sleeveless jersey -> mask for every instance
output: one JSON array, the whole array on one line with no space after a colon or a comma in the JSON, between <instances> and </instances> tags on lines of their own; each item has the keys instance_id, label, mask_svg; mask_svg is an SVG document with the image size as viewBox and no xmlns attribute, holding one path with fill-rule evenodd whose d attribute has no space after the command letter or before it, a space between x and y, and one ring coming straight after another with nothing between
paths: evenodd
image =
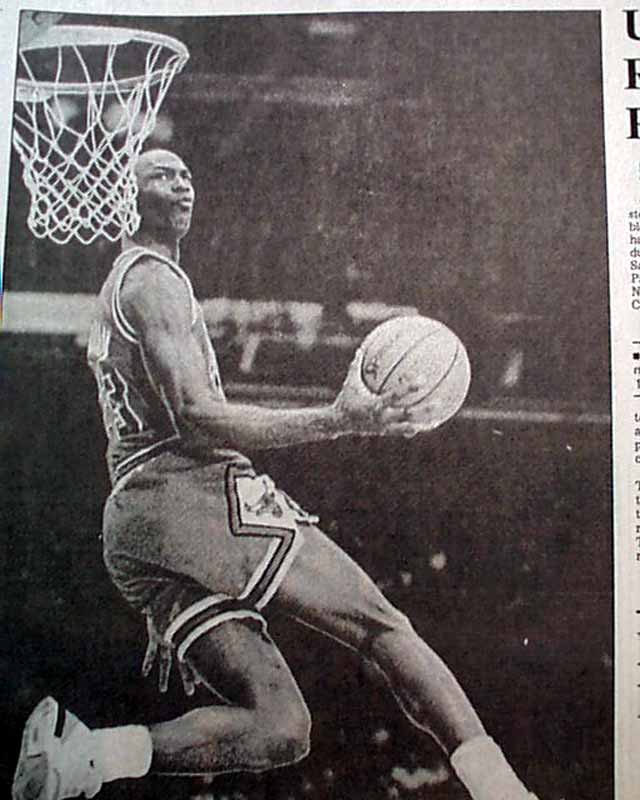
<instances>
[{"instance_id":1,"label":"sleeveless jersey","mask_svg":"<svg viewBox=\"0 0 640 800\"><path fill-rule=\"evenodd\" d=\"M157 386L147 368L136 330L124 315L120 301L120 292L129 270L144 257L151 257L160 264L156 268L168 268L184 282L188 290L192 316L192 331L204 355L212 395L219 401L225 401L216 356L206 328L201 307L195 299L189 278L177 264L145 248L134 247L123 252L116 260L99 296L97 312L90 331L87 358L96 380L99 401L108 442L107 463L113 484L135 467L163 451L180 449L180 433L172 410L161 386ZM206 461L247 461L240 454L229 450L221 449L210 452Z\"/></svg>"}]
</instances>

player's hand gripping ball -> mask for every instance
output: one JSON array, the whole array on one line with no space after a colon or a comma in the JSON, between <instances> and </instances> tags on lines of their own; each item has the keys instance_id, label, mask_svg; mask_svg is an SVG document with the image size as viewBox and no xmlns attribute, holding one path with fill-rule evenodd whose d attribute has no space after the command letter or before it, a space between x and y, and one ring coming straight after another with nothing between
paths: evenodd
<instances>
[{"instance_id":1,"label":"player's hand gripping ball","mask_svg":"<svg viewBox=\"0 0 640 800\"><path fill-rule=\"evenodd\" d=\"M432 429L444 423L456 414L466 399L471 379L470 361L464 345L455 333L440 321L417 315L390 319L378 326L366 337L361 346L360 377L365 387L374 395L391 397L393 406L403 408L409 421L419 429Z\"/></svg>"}]
</instances>

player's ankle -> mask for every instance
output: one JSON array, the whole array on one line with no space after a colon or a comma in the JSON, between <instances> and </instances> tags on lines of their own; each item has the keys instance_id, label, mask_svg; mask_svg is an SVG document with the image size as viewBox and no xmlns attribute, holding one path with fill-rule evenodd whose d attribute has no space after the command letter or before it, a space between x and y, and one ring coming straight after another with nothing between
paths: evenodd
<instances>
[{"instance_id":1,"label":"player's ankle","mask_svg":"<svg viewBox=\"0 0 640 800\"><path fill-rule=\"evenodd\" d=\"M455 750L451 757L451 764L456 774L474 800L529 800L532 796L513 770L500 748L490 736L482 735L465 741Z\"/></svg>"},{"instance_id":2,"label":"player's ankle","mask_svg":"<svg viewBox=\"0 0 640 800\"><path fill-rule=\"evenodd\" d=\"M140 725L131 725L118 727L93 730L97 765L103 782L109 782L117 779L142 777L148 773L151 765L152 757L152 742L150 733L147 727Z\"/></svg>"}]
</instances>

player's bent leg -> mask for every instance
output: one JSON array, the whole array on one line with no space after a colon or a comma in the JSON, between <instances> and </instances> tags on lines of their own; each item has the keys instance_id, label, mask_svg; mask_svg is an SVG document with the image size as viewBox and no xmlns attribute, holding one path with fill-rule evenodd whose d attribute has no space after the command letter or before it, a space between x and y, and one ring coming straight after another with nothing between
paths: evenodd
<instances>
[{"instance_id":1,"label":"player's bent leg","mask_svg":"<svg viewBox=\"0 0 640 800\"><path fill-rule=\"evenodd\" d=\"M63 710L53 698L47 698L38 705L25 724L21 750L13 784L13 800L61 800L82 795L93 798L104 783L123 778L141 777L151 770L174 774L207 774L241 770L260 771L292 763L304 757L309 751L310 716L299 689L284 659L270 637L260 628L234 620L217 626L192 642L185 657L204 683L217 695L227 698L227 704L202 707L173 720L148 727L137 725L90 730L73 715Z\"/></svg>"},{"instance_id":2,"label":"player's bent leg","mask_svg":"<svg viewBox=\"0 0 640 800\"><path fill-rule=\"evenodd\" d=\"M439 656L419 637L408 619L387 600L367 574L331 540L315 527L306 530L305 543L271 603L274 608L358 651L383 673L400 706L412 723L432 736L451 758L451 764L474 800L525 800L530 795L506 760L500 749L487 734L469 699L452 673Z\"/></svg>"},{"instance_id":3,"label":"player's bent leg","mask_svg":"<svg viewBox=\"0 0 640 800\"><path fill-rule=\"evenodd\" d=\"M309 750L310 718L308 710L295 680L281 653L266 632L242 622L226 622L200 638L190 646L185 658L204 683L215 693L228 699L227 705L212 705L194 710L177 719L150 727L153 746L153 770L167 773L212 773L243 770L259 771L292 763L306 756Z\"/></svg>"}]
</instances>

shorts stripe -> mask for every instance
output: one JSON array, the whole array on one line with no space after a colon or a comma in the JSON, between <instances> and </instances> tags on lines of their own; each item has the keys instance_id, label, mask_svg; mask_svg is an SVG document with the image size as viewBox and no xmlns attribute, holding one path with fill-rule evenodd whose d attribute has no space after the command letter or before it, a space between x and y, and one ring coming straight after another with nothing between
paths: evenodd
<instances>
[{"instance_id":1,"label":"shorts stripe","mask_svg":"<svg viewBox=\"0 0 640 800\"><path fill-rule=\"evenodd\" d=\"M134 470L142 466L155 457L174 448L176 443L180 441L179 434L165 439L155 442L148 446L136 451L115 465L113 478L114 484L111 494L113 494L124 485L125 481Z\"/></svg>"},{"instance_id":2,"label":"shorts stripe","mask_svg":"<svg viewBox=\"0 0 640 800\"><path fill-rule=\"evenodd\" d=\"M210 595L195 602L180 612L169 624L163 638L176 649L176 654L179 660L183 660L188 648L202 636L214 628L223 623L234 620L252 619L260 623L263 629L266 629L266 621L257 611L247 608L239 601L223 595Z\"/></svg>"},{"instance_id":3,"label":"shorts stripe","mask_svg":"<svg viewBox=\"0 0 640 800\"><path fill-rule=\"evenodd\" d=\"M188 623L193 617L209 610L213 607L219 606L221 602L230 600L226 595L209 595L195 602L191 605L184 609L171 621L166 630L165 635L165 639L170 642L172 641L174 636L182 626Z\"/></svg>"},{"instance_id":4,"label":"shorts stripe","mask_svg":"<svg viewBox=\"0 0 640 800\"><path fill-rule=\"evenodd\" d=\"M273 559L280 546L279 540L275 540L270 543L266 554L261 563L255 571L242 592L239 596L239 599L243 600L251 596L259 583L263 578Z\"/></svg>"},{"instance_id":5,"label":"shorts stripe","mask_svg":"<svg viewBox=\"0 0 640 800\"><path fill-rule=\"evenodd\" d=\"M265 607L280 586L303 543L302 534L298 533L293 541L291 546L284 555L263 591L261 596L255 602L256 609L261 609Z\"/></svg>"},{"instance_id":6,"label":"shorts stripe","mask_svg":"<svg viewBox=\"0 0 640 800\"><path fill-rule=\"evenodd\" d=\"M265 632L267 626L264 618L258 612L247 609L238 609L240 608L222 613L218 613L202 623L187 634L176 647L176 655L179 660L183 661L189 647L202 636L218 626L227 622L232 621L251 619L260 623L261 627Z\"/></svg>"},{"instance_id":7,"label":"shorts stripe","mask_svg":"<svg viewBox=\"0 0 640 800\"><path fill-rule=\"evenodd\" d=\"M303 542L304 536L297 521L292 528L280 527L271 520L263 525L259 524L244 524L241 520L240 499L236 486L236 477L256 477L254 472L248 473L231 465L227 470L226 485L230 529L234 536L244 536L272 539L267 553L240 596L244 607L263 608L274 595L284 578ZM284 493L278 492L285 502Z\"/></svg>"}]
</instances>

